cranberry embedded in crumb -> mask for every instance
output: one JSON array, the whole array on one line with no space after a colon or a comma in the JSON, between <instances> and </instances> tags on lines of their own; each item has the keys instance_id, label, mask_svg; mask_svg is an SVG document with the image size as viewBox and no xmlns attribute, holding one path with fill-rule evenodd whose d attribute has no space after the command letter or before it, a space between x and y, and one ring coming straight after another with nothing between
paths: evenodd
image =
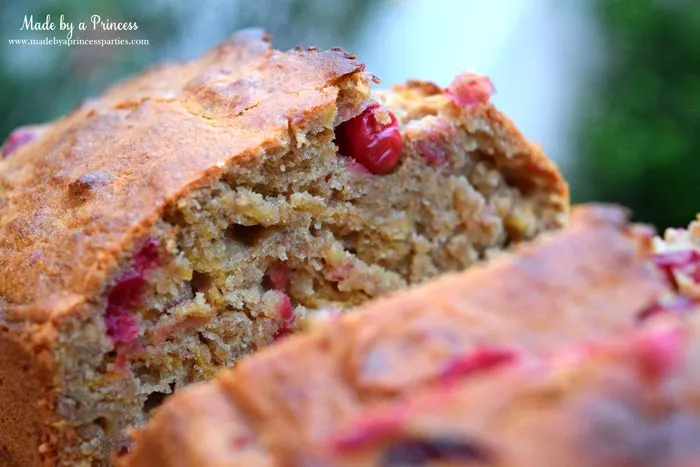
<instances>
[{"instance_id":1,"label":"cranberry embedded in crumb","mask_svg":"<svg viewBox=\"0 0 700 467\"><path fill-rule=\"evenodd\" d=\"M34 125L30 125L17 128L11 132L0 149L0 158L7 157L18 149L32 141L40 134L39 127Z\"/></svg>"},{"instance_id":2,"label":"cranberry embedded in crumb","mask_svg":"<svg viewBox=\"0 0 700 467\"><path fill-rule=\"evenodd\" d=\"M489 370L502 365L514 362L518 357L518 353L509 349L502 349L486 347L482 347L470 351L463 355L456 358L449 362L440 374L440 379L447 382L482 371Z\"/></svg>"},{"instance_id":3,"label":"cranberry embedded in crumb","mask_svg":"<svg viewBox=\"0 0 700 467\"><path fill-rule=\"evenodd\" d=\"M343 123L336 128L336 140L341 155L352 158L369 170L372 174L381 175L390 173L396 166L400 158L402 146L402 139L397 119L391 112L381 109L378 104L372 104L359 115Z\"/></svg>"},{"instance_id":4,"label":"cranberry embedded in crumb","mask_svg":"<svg viewBox=\"0 0 700 467\"><path fill-rule=\"evenodd\" d=\"M293 333L293 326L296 317L292 305L290 297L286 293L282 292L282 297L277 310L278 315L281 321L280 327L273 336L274 340L278 340Z\"/></svg>"},{"instance_id":5,"label":"cranberry embedded in crumb","mask_svg":"<svg viewBox=\"0 0 700 467\"><path fill-rule=\"evenodd\" d=\"M118 306L109 306L105 316L105 322L107 330L107 334L114 343L125 343L130 342L138 337L140 324L138 318L131 313L128 309Z\"/></svg>"},{"instance_id":6,"label":"cranberry embedded in crumb","mask_svg":"<svg viewBox=\"0 0 700 467\"><path fill-rule=\"evenodd\" d=\"M160 260L158 247L159 247L157 239L151 237L146 241L134 256L134 269L140 273L144 273L160 265Z\"/></svg>"},{"instance_id":7,"label":"cranberry embedded in crumb","mask_svg":"<svg viewBox=\"0 0 700 467\"><path fill-rule=\"evenodd\" d=\"M111 338L114 343L123 342L130 342L138 336L139 328L139 321L130 311L132 307L139 303L142 299L146 284L146 282L142 274L136 271L130 271L124 275L117 281L108 294L108 303L105 315L105 322L107 329L107 335Z\"/></svg>"},{"instance_id":8,"label":"cranberry embedded in crumb","mask_svg":"<svg viewBox=\"0 0 700 467\"><path fill-rule=\"evenodd\" d=\"M278 313L281 319L284 324L293 324L295 317L292 306L290 297L286 294L283 294L283 297L279 306Z\"/></svg>"},{"instance_id":9,"label":"cranberry embedded in crumb","mask_svg":"<svg viewBox=\"0 0 700 467\"><path fill-rule=\"evenodd\" d=\"M481 103L486 103L495 92L495 88L489 78L486 76L470 72L464 72L454 78L445 91L448 96L452 99L454 103L461 107L471 107Z\"/></svg>"},{"instance_id":10,"label":"cranberry embedded in crumb","mask_svg":"<svg viewBox=\"0 0 700 467\"><path fill-rule=\"evenodd\" d=\"M134 255L133 267L119 278L107 294L107 306L104 319L107 330L107 334L115 344L131 342L138 337L140 324L138 317L132 315L132 309L142 301L147 284L145 274L150 270L160 264L160 260L157 239L149 238Z\"/></svg>"}]
</instances>

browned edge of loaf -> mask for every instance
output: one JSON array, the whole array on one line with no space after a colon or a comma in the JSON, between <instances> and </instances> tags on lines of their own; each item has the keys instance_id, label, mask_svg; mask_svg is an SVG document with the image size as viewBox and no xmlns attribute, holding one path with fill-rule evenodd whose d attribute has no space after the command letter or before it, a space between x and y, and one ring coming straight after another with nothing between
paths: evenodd
<instances>
[{"instance_id":1,"label":"browned edge of loaf","mask_svg":"<svg viewBox=\"0 0 700 467\"><path fill-rule=\"evenodd\" d=\"M224 173L229 167L289 144L296 132L311 128L334 112L340 83L369 82L363 65L343 50L296 49L286 52L272 50L267 35L258 30L241 31L194 62L159 65L130 80L110 88L101 98L85 102L68 115L48 125L40 137L0 163L0 188L7 196L0 197L0 407L0 459L11 465L39 465L39 457L52 466L57 446L69 440L54 438L55 410L55 378L52 346L61 323L92 312L91 301L160 216L166 206ZM76 184L89 185L87 196L74 197Z\"/></svg>"},{"instance_id":2,"label":"browned edge of loaf","mask_svg":"<svg viewBox=\"0 0 700 467\"><path fill-rule=\"evenodd\" d=\"M484 315L516 314L542 319L557 314L585 319L586 312L620 314L619 328L630 329L636 312L670 290L667 282L646 263L651 253L652 228L627 224L625 211L609 206L587 206L575 208L569 228L517 248L515 253L507 254L465 272L446 276L415 289L380 299L351 314L266 349L243 361L235 369L222 372L214 382L185 389L164 403L146 428L133 433L135 449L116 463L124 467L144 467L156 464L169 467L228 465L255 466L276 465L276 459L293 459L301 452L315 450L300 432L310 420L317 434L327 433L338 421L358 412L363 406L420 388L448 360L451 341L425 341L408 347L410 326L418 322L431 327L425 333L444 334L461 325L448 317L457 310ZM376 356L383 366L374 374L362 375L359 371L372 345L395 347ZM442 359L425 363L425 355L442 353ZM280 401L298 401L293 410ZM515 332L529 332L525 326Z\"/></svg>"}]
</instances>

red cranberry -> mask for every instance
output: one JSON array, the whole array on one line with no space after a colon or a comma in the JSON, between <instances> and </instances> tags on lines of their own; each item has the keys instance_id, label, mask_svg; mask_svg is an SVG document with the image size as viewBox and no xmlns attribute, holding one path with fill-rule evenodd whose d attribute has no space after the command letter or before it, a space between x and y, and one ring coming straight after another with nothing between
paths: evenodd
<instances>
[{"instance_id":1,"label":"red cranberry","mask_svg":"<svg viewBox=\"0 0 700 467\"><path fill-rule=\"evenodd\" d=\"M34 140L40 134L39 127L34 125L20 127L11 132L0 149L0 158L6 157L20 148Z\"/></svg>"},{"instance_id":2,"label":"red cranberry","mask_svg":"<svg viewBox=\"0 0 700 467\"><path fill-rule=\"evenodd\" d=\"M133 341L138 337L140 325L138 318L131 313L130 310L119 306L108 306L105 318L105 322L107 330L107 334L114 343L125 343Z\"/></svg>"},{"instance_id":3,"label":"red cranberry","mask_svg":"<svg viewBox=\"0 0 700 467\"><path fill-rule=\"evenodd\" d=\"M290 297L285 293L278 308L278 312L283 324L291 324L295 321L295 316L293 310Z\"/></svg>"},{"instance_id":4,"label":"red cranberry","mask_svg":"<svg viewBox=\"0 0 700 467\"><path fill-rule=\"evenodd\" d=\"M105 316L105 321L107 329L107 335L111 338L114 343L123 342L130 342L138 336L139 328L139 321L130 311L132 307L136 305L142 300L146 285L144 277L138 271L129 271L117 281L108 294L108 303Z\"/></svg>"},{"instance_id":5,"label":"red cranberry","mask_svg":"<svg viewBox=\"0 0 700 467\"><path fill-rule=\"evenodd\" d=\"M140 249L136 253L134 257L134 269L140 273L144 273L160 265L159 248L158 240L152 237L147 239Z\"/></svg>"},{"instance_id":6,"label":"red cranberry","mask_svg":"<svg viewBox=\"0 0 700 467\"><path fill-rule=\"evenodd\" d=\"M479 104L488 102L490 98L496 90L488 77L474 73L465 72L455 77L455 78L445 90L446 94L452 99L454 103L461 107L471 107Z\"/></svg>"},{"instance_id":7,"label":"red cranberry","mask_svg":"<svg viewBox=\"0 0 700 467\"><path fill-rule=\"evenodd\" d=\"M336 127L336 140L341 155L352 158L369 170L372 174L381 175L390 173L396 166L400 158L402 146L402 138L396 117L390 112L380 109L378 103L368 107L364 112ZM378 121L382 119L387 121Z\"/></svg>"},{"instance_id":8,"label":"red cranberry","mask_svg":"<svg viewBox=\"0 0 700 467\"><path fill-rule=\"evenodd\" d=\"M295 316L290 298L286 293L282 293L282 298L277 310L281 323L279 328L273 336L275 341L283 338L293 333L293 325L295 321Z\"/></svg>"},{"instance_id":9,"label":"red cranberry","mask_svg":"<svg viewBox=\"0 0 700 467\"><path fill-rule=\"evenodd\" d=\"M147 284L144 274L160 264L157 239L149 238L134 255L133 267L119 278L107 294L107 307L104 317L108 335L114 343L123 343L130 342L138 337L140 323L138 318L131 313L132 308L142 302Z\"/></svg>"},{"instance_id":10,"label":"red cranberry","mask_svg":"<svg viewBox=\"0 0 700 467\"><path fill-rule=\"evenodd\" d=\"M518 357L518 353L512 350L485 347L474 349L463 355L457 357L448 363L444 369L440 373L440 379L447 382L476 373L492 369L496 367L514 362Z\"/></svg>"}]
</instances>

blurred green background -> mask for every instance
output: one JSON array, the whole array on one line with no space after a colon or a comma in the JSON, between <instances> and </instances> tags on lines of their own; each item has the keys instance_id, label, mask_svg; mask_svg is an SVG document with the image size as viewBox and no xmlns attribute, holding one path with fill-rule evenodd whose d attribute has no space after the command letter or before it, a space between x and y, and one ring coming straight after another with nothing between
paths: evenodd
<instances>
[{"instance_id":1,"label":"blurred green background","mask_svg":"<svg viewBox=\"0 0 700 467\"><path fill-rule=\"evenodd\" d=\"M263 0L170 2L163 0L146 1L70 0L35 1L3 0L0 6L0 138L19 125L47 121L69 111L85 97L94 96L112 82L159 60L192 58L240 27L262 26L272 33L277 48L287 48L300 44L324 47L339 46L355 51L355 44L371 42L380 32L362 26L379 7L392 11L386 4L408 3L414 0ZM574 201L615 201L632 208L636 219L661 227L686 225L700 208L700 156L695 154L700 142L700 0L590 0L590 10L603 50L602 65L594 70L574 115L574 129L566 162L561 164L571 184ZM119 47L21 47L8 44L8 39L23 37L44 37L46 33L19 31L25 13L43 17L50 13L55 20L63 13L68 21L86 20L93 12L113 21L136 21L140 30L119 35L128 38L147 38L149 46ZM436 54L456 44L434 44ZM543 4L558 5L551 0L536 0ZM430 35L420 40L431 41Z\"/></svg>"},{"instance_id":2,"label":"blurred green background","mask_svg":"<svg viewBox=\"0 0 700 467\"><path fill-rule=\"evenodd\" d=\"M685 225L691 216L700 211L700 81L700 0L650 0L616 1L597 1L595 12L600 23L608 56L603 73L598 77L586 106L581 109L578 136L579 156L572 175L572 193L575 200L612 200L633 208L636 218L664 227Z\"/></svg>"}]
</instances>

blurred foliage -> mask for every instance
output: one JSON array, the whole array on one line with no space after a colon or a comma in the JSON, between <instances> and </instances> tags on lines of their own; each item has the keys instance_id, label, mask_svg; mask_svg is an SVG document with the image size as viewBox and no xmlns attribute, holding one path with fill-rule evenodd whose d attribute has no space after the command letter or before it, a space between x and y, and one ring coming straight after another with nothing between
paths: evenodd
<instances>
[{"instance_id":1,"label":"blurred foliage","mask_svg":"<svg viewBox=\"0 0 700 467\"><path fill-rule=\"evenodd\" d=\"M0 141L14 128L24 124L45 122L68 112L84 98L97 95L108 85L140 70L155 61L192 58L223 39L236 30L245 27L262 27L271 33L275 47L284 49L299 45L314 45L325 48L336 46L350 47L355 32L374 0L335 1L327 0L202 0L195 1L139 0L116 1L112 0L1 0L0 5ZM63 32L20 31L25 14L43 21L48 13L56 23L62 13L68 22L88 21L92 13L113 21L137 22L139 31L112 33L74 30L74 38L100 38L149 39L148 46L117 46L107 47L73 46L69 47L8 45L8 39L42 39L47 36L65 37Z\"/></svg>"},{"instance_id":2,"label":"blurred foliage","mask_svg":"<svg viewBox=\"0 0 700 467\"><path fill-rule=\"evenodd\" d=\"M608 56L606 68L590 100L587 116L582 123L579 142L581 160L573 184L573 199L578 202L586 200L615 201L633 209L635 219L655 224L659 228L686 225L700 209L700 0L608 0L595 2L595 7L604 28Z\"/></svg>"}]
</instances>

